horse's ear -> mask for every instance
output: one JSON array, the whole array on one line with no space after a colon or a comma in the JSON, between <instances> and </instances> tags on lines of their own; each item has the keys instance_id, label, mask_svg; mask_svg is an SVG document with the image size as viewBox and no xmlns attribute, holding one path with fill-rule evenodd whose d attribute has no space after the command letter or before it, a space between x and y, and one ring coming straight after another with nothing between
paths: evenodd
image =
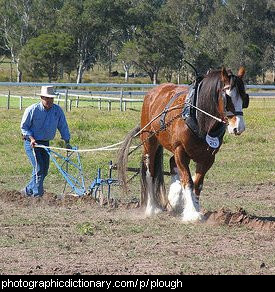
<instances>
[{"instance_id":1,"label":"horse's ear","mask_svg":"<svg viewBox=\"0 0 275 292\"><path fill-rule=\"evenodd\" d=\"M221 73L221 80L222 80L224 84L229 84L230 80L230 79L226 70L223 66L222 68Z\"/></svg>"},{"instance_id":2,"label":"horse's ear","mask_svg":"<svg viewBox=\"0 0 275 292\"><path fill-rule=\"evenodd\" d=\"M245 69L242 65L239 69L238 74L237 73L238 77L243 78L245 74Z\"/></svg>"}]
</instances>

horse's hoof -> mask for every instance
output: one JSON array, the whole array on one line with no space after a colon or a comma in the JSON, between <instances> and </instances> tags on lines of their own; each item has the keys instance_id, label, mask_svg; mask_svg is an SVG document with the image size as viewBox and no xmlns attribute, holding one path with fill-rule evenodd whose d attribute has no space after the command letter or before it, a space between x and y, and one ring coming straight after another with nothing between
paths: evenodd
<instances>
[{"instance_id":1,"label":"horse's hoof","mask_svg":"<svg viewBox=\"0 0 275 292\"><path fill-rule=\"evenodd\" d=\"M148 217L150 217L158 214L162 212L162 209L156 207L154 208L146 208L145 212L145 216Z\"/></svg>"},{"instance_id":2,"label":"horse's hoof","mask_svg":"<svg viewBox=\"0 0 275 292\"><path fill-rule=\"evenodd\" d=\"M183 221L185 223L193 223L200 222L204 220L204 215L199 212L192 212L192 213L190 212L186 213L188 212L183 212L182 222Z\"/></svg>"}]
</instances>

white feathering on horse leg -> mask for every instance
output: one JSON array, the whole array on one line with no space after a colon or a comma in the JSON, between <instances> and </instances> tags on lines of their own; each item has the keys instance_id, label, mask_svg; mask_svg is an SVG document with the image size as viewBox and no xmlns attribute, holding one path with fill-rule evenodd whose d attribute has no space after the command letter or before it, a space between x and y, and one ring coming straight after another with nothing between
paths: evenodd
<instances>
[{"instance_id":1,"label":"white feathering on horse leg","mask_svg":"<svg viewBox=\"0 0 275 292\"><path fill-rule=\"evenodd\" d=\"M147 190L148 192L147 201L145 213L145 216L149 217L159 213L162 211L156 204L154 197L154 190L153 179L149 171L147 169L146 176L146 180L148 189Z\"/></svg>"},{"instance_id":2,"label":"white feathering on horse leg","mask_svg":"<svg viewBox=\"0 0 275 292\"><path fill-rule=\"evenodd\" d=\"M171 211L178 213L182 212L184 204L183 194L182 189L182 185L179 178L178 174L176 174L171 176L171 183L169 191L168 198L169 203L168 207L168 209L170 204Z\"/></svg>"},{"instance_id":3,"label":"white feathering on horse leg","mask_svg":"<svg viewBox=\"0 0 275 292\"><path fill-rule=\"evenodd\" d=\"M189 186L187 186L183 189L184 203L185 201L184 210L182 214L182 221L185 222L197 222L202 220L203 219L203 215L200 213L200 209L199 202L196 198L191 187Z\"/></svg>"}]
</instances>

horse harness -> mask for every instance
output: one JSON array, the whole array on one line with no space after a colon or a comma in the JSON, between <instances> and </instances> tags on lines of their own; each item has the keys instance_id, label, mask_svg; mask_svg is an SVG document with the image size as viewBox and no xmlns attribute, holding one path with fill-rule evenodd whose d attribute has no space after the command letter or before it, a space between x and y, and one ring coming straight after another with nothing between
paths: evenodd
<instances>
[{"instance_id":1,"label":"horse harness","mask_svg":"<svg viewBox=\"0 0 275 292\"><path fill-rule=\"evenodd\" d=\"M175 120L181 117L184 119L186 124L191 131L196 136L202 141L207 144L208 150L212 150L212 155L216 152L220 146L227 127L227 122L208 113L204 111L197 107L197 102L200 88L201 88L203 77L198 77L191 85L187 96L185 100L183 108L181 113L177 115L167 122L165 120L167 113L173 109L179 108L177 106L171 108L171 106L178 97L186 93L186 90L180 92L176 94L171 98L166 106L163 111L152 120L142 129L137 133L140 134L146 128L156 119L160 117L160 128L156 131L152 132L151 135L144 140L137 146L128 155L132 153L141 146L148 140L153 136L164 130ZM203 135L200 134L197 119L197 110L211 117L219 122L218 127ZM231 97L226 94L226 89L230 89L230 86L225 86L222 90L222 96L224 101L225 107ZM249 104L249 95L245 94L242 98L243 98L243 108L247 108ZM243 112L234 111L233 115L238 115L242 116Z\"/></svg>"},{"instance_id":2,"label":"horse harness","mask_svg":"<svg viewBox=\"0 0 275 292\"><path fill-rule=\"evenodd\" d=\"M222 120L216 117L212 116L215 119L219 121L219 125L213 130L203 135L200 133L197 118L197 110L204 112L197 107L197 102L199 93L202 83L203 77L198 77L190 87L189 92L187 96L180 116L184 119L186 124L193 134L210 147L215 150L219 148L222 142L222 140L226 130L226 123ZM160 129L163 130L166 128L165 118L168 111L170 107L177 98L181 95L187 92L179 92L172 97L165 108L160 118ZM204 113L211 116L211 115L205 112Z\"/></svg>"}]
</instances>

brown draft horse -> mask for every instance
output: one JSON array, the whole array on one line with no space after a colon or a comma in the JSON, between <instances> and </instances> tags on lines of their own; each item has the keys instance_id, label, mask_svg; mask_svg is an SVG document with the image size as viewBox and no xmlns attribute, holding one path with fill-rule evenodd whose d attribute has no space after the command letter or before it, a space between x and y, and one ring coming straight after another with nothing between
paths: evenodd
<instances>
[{"instance_id":1,"label":"brown draft horse","mask_svg":"<svg viewBox=\"0 0 275 292\"><path fill-rule=\"evenodd\" d=\"M249 97L245 92L243 79L245 71L242 66L236 76L224 69L210 72L202 78L196 92L196 104L192 104L187 110L188 114L183 118L183 109L190 101L190 91L188 86L180 86L173 84L163 84L154 88L145 96L141 116L141 125L132 130L125 139L120 151L118 161L119 178L125 183L127 159L130 145L133 138L139 134L143 145L143 152L141 168L141 204L145 209L146 216L150 216L166 209L176 212L180 212L183 221L188 222L200 221L203 217L200 211L199 198L206 172L210 169L214 162L215 156L221 145L226 126L230 134L239 135L245 130L242 108L248 107ZM169 150L173 155L170 160L171 184L167 197L165 189L163 171L163 148ZM195 177L191 176L189 165L191 158L196 164ZM195 111L192 116L191 123L187 123L191 111Z\"/></svg>"}]
</instances>

